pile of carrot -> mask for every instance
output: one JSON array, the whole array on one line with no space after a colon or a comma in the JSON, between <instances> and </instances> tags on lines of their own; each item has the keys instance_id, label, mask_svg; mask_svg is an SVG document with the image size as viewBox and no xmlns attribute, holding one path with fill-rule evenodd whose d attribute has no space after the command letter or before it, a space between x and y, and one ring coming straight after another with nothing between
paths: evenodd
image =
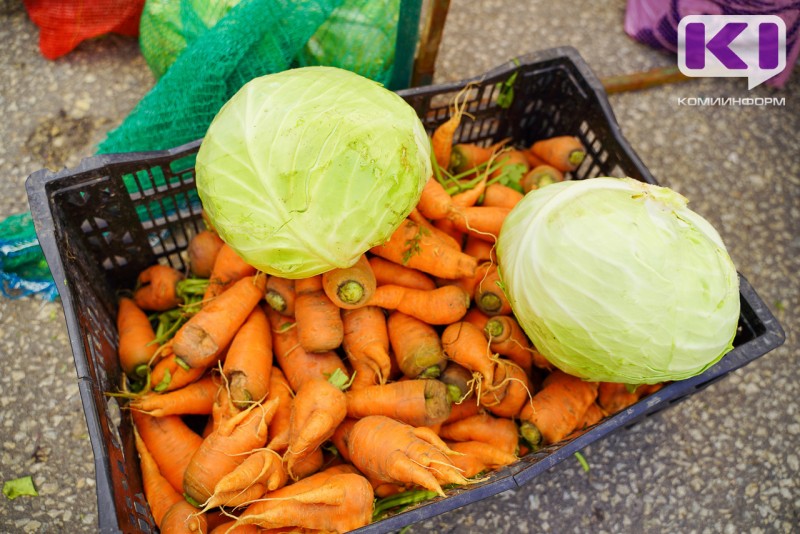
<instances>
[{"instance_id":1,"label":"pile of carrot","mask_svg":"<svg viewBox=\"0 0 800 534\"><path fill-rule=\"evenodd\" d=\"M434 169L417 207L386 242L367 251L354 266L297 281L265 275L246 263L209 228L193 236L188 248L189 272L157 264L145 270L118 306L119 361L126 378L117 396L124 397L133 424L145 495L156 523L163 532L254 532L259 529L343 532L364 526L388 513L427 499L445 496L447 488L470 485L527 453L572 437L658 388L586 382L554 368L533 346L513 315L499 278L494 246L505 216L526 192L562 179L580 164L585 153L578 138L556 136L519 149L502 142L489 147L452 142L465 109L457 104L453 115L432 134Z\"/></svg>"}]
</instances>

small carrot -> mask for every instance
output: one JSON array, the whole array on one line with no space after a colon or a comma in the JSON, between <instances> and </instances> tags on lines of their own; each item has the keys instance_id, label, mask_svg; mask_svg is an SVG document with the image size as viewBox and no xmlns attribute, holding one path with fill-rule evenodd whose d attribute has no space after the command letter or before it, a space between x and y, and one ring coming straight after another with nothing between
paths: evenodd
<instances>
[{"instance_id":1,"label":"small carrot","mask_svg":"<svg viewBox=\"0 0 800 534\"><path fill-rule=\"evenodd\" d=\"M270 375L270 383L267 401L278 398L278 405L268 427L269 442L266 447L282 454L289 445L289 437L291 416L293 397L293 392L282 371L277 367L272 367Z\"/></svg>"},{"instance_id":2,"label":"small carrot","mask_svg":"<svg viewBox=\"0 0 800 534\"><path fill-rule=\"evenodd\" d=\"M119 300L116 320L119 337L118 350L118 355L121 368L130 377L143 377L147 372L148 364L155 354L159 347L155 340L155 332L147 316L132 299L124 297Z\"/></svg>"},{"instance_id":3,"label":"small carrot","mask_svg":"<svg viewBox=\"0 0 800 534\"><path fill-rule=\"evenodd\" d=\"M500 315L507 315L512 313L511 305L505 294L496 264L490 266L487 270L485 275L477 284L474 295L475 305L482 311L489 316Z\"/></svg>"},{"instance_id":4,"label":"small carrot","mask_svg":"<svg viewBox=\"0 0 800 534\"><path fill-rule=\"evenodd\" d=\"M342 347L351 363L355 366L357 361L360 367L369 367L377 376L379 383L385 383L388 379L391 372L391 359L389 353L390 341L386 318L383 311L375 306L364 306L357 309L342 310L342 317L344 332Z\"/></svg>"},{"instance_id":5,"label":"small carrot","mask_svg":"<svg viewBox=\"0 0 800 534\"><path fill-rule=\"evenodd\" d=\"M489 345L482 331L471 323L461 321L454 323L446 327L441 336L442 344L445 352L449 358L474 373L478 373L481 384L485 387L491 386L494 381L495 365L492 353L489 349Z\"/></svg>"},{"instance_id":6,"label":"small carrot","mask_svg":"<svg viewBox=\"0 0 800 534\"><path fill-rule=\"evenodd\" d=\"M184 415L193 414L206 415L211 414L214 400L220 386L220 382L218 378L211 375L207 375L197 381L168 393L151 393L133 398L128 405L130 409L146 413L155 417L161 417L169 415Z\"/></svg>"},{"instance_id":7,"label":"small carrot","mask_svg":"<svg viewBox=\"0 0 800 534\"><path fill-rule=\"evenodd\" d=\"M499 234L506 217L510 211L509 208L489 206L475 206L471 207L463 208L449 212L448 218L454 225L459 230L466 233L491 242L495 242Z\"/></svg>"},{"instance_id":8,"label":"small carrot","mask_svg":"<svg viewBox=\"0 0 800 534\"><path fill-rule=\"evenodd\" d=\"M209 276L209 283L203 297L203 302L207 304L211 300L218 296L233 285L237 281L256 274L256 269L243 260L229 245L223 244L217 254L212 271Z\"/></svg>"},{"instance_id":9,"label":"small carrot","mask_svg":"<svg viewBox=\"0 0 800 534\"><path fill-rule=\"evenodd\" d=\"M441 341L437 332L430 324L414 317L398 311L393 311L389 316L387 323L389 341L394 355L401 370L406 377L413 378L437 378L447 365L447 358L443 351Z\"/></svg>"},{"instance_id":10,"label":"small carrot","mask_svg":"<svg viewBox=\"0 0 800 534\"><path fill-rule=\"evenodd\" d=\"M456 131L461 123L462 116L464 115L467 102L466 97L468 93L469 86L466 86L455 96L453 104L453 111L448 119L435 128L431 138L431 142L433 155L437 164L440 168L445 169L449 166L452 152L454 136Z\"/></svg>"},{"instance_id":11,"label":"small carrot","mask_svg":"<svg viewBox=\"0 0 800 534\"><path fill-rule=\"evenodd\" d=\"M435 282L427 275L421 271L404 266L377 256L369 257L369 262L375 276L378 285L392 284L415 289L430 290L437 288Z\"/></svg>"},{"instance_id":12,"label":"small carrot","mask_svg":"<svg viewBox=\"0 0 800 534\"><path fill-rule=\"evenodd\" d=\"M238 330L264 295L266 278L263 274L241 278L228 289L209 302L183 325L174 336L172 345L174 353L193 368L207 368L229 344Z\"/></svg>"},{"instance_id":13,"label":"small carrot","mask_svg":"<svg viewBox=\"0 0 800 534\"><path fill-rule=\"evenodd\" d=\"M202 534L208 531L207 526L207 521L205 515L183 498L170 507L164 514L160 527L160 531L164 533L186 534L193 533Z\"/></svg>"},{"instance_id":14,"label":"small carrot","mask_svg":"<svg viewBox=\"0 0 800 534\"><path fill-rule=\"evenodd\" d=\"M256 305L235 335L227 351L222 368L222 372L226 378L233 404L240 409L244 409L253 402L262 402L269 393L269 383L273 361L271 329L267 317L260 305Z\"/></svg>"},{"instance_id":15,"label":"small carrot","mask_svg":"<svg viewBox=\"0 0 800 534\"><path fill-rule=\"evenodd\" d=\"M347 391L345 395L347 402L347 416L358 419L373 415L387 416L415 427L430 426L440 423L447 419L450 412L451 402L446 385L438 380L430 379L406 380L354 390Z\"/></svg>"},{"instance_id":16,"label":"small carrot","mask_svg":"<svg viewBox=\"0 0 800 534\"><path fill-rule=\"evenodd\" d=\"M490 445L509 454L513 454L517 451L519 435L516 423L511 418L497 417L486 413L474 415L442 426L439 433L443 440L458 441L479 441Z\"/></svg>"},{"instance_id":17,"label":"small carrot","mask_svg":"<svg viewBox=\"0 0 800 534\"><path fill-rule=\"evenodd\" d=\"M278 277L273 275L268 277L266 288L265 299L268 305L281 314L286 316L293 317L295 310L295 301L296 297L294 280Z\"/></svg>"},{"instance_id":18,"label":"small carrot","mask_svg":"<svg viewBox=\"0 0 800 534\"><path fill-rule=\"evenodd\" d=\"M416 209L426 218L430 220L436 220L445 218L450 210L452 205L452 198L437 179L432 176L427 181L421 193Z\"/></svg>"},{"instance_id":19,"label":"small carrot","mask_svg":"<svg viewBox=\"0 0 800 534\"><path fill-rule=\"evenodd\" d=\"M530 151L535 155L541 158L550 165L563 172L572 171L576 170L585 158L586 152L581 142L577 137L571 136L556 136L550 138L537 141L530 146Z\"/></svg>"},{"instance_id":20,"label":"small carrot","mask_svg":"<svg viewBox=\"0 0 800 534\"><path fill-rule=\"evenodd\" d=\"M597 397L598 386L597 382L589 382L555 369L545 380L541 390L534 395L530 403L526 403L519 415L521 423L520 430L522 435L534 449L544 444L555 443L562 440L574 430L588 407Z\"/></svg>"},{"instance_id":21,"label":"small carrot","mask_svg":"<svg viewBox=\"0 0 800 534\"><path fill-rule=\"evenodd\" d=\"M164 477L176 491L182 494L184 473L193 455L202 443L203 439L189 428L183 421L180 416L153 417L142 412L132 411L131 414L133 422L139 435L158 466L161 473Z\"/></svg>"},{"instance_id":22,"label":"small carrot","mask_svg":"<svg viewBox=\"0 0 800 534\"><path fill-rule=\"evenodd\" d=\"M292 319L283 316L271 309L266 309L267 315L271 325L273 341L273 352L275 359L285 376L293 391L297 391L305 381L330 376L337 368L346 373L346 368L340 357L333 351L312 354L306 351L299 342L296 324Z\"/></svg>"},{"instance_id":23,"label":"small carrot","mask_svg":"<svg viewBox=\"0 0 800 534\"><path fill-rule=\"evenodd\" d=\"M390 310L397 310L432 325L444 325L460 320L466 313L469 307L470 299L464 290L454 285L446 285L430 291L412 289L394 285L384 285L378 287L368 304Z\"/></svg>"},{"instance_id":24,"label":"small carrot","mask_svg":"<svg viewBox=\"0 0 800 534\"><path fill-rule=\"evenodd\" d=\"M476 258L480 262L484 262L497 263L496 253L494 244L471 235L467 235L463 251L467 254Z\"/></svg>"},{"instance_id":25,"label":"small carrot","mask_svg":"<svg viewBox=\"0 0 800 534\"><path fill-rule=\"evenodd\" d=\"M510 209L516 206L522 199L524 195L518 191L512 188L499 183L493 183L486 187L481 205L486 206L501 207Z\"/></svg>"},{"instance_id":26,"label":"small carrot","mask_svg":"<svg viewBox=\"0 0 800 534\"><path fill-rule=\"evenodd\" d=\"M361 307L366 303L374 292L377 284L375 276L366 256L362 254L354 265L348 268L337 268L322 274L322 286L325 293L332 302L339 308L350 309Z\"/></svg>"},{"instance_id":27,"label":"small carrot","mask_svg":"<svg viewBox=\"0 0 800 534\"><path fill-rule=\"evenodd\" d=\"M313 353L333 350L340 346L343 340L343 327L340 310L325 293L323 289L322 275L317 275L308 278L295 280L296 291L295 312L299 342L305 350Z\"/></svg>"},{"instance_id":28,"label":"small carrot","mask_svg":"<svg viewBox=\"0 0 800 534\"><path fill-rule=\"evenodd\" d=\"M456 173L462 173L474 169L487 162L495 151L495 147L483 147L473 143L459 143L453 145L450 158L449 169Z\"/></svg>"},{"instance_id":29,"label":"small carrot","mask_svg":"<svg viewBox=\"0 0 800 534\"><path fill-rule=\"evenodd\" d=\"M396 263L413 269L417 269L431 275L444 278L459 278L472 275L477 264L475 259L453 248L444 242L441 238L410 220L406 218L386 243L372 248L371 252L375 255Z\"/></svg>"},{"instance_id":30,"label":"small carrot","mask_svg":"<svg viewBox=\"0 0 800 534\"><path fill-rule=\"evenodd\" d=\"M202 278L209 278L212 273L214 264L217 256L224 243L217 233L206 229L194 235L189 242L187 249L190 270L193 275Z\"/></svg>"},{"instance_id":31,"label":"small carrot","mask_svg":"<svg viewBox=\"0 0 800 534\"><path fill-rule=\"evenodd\" d=\"M157 362L150 373L149 381L151 386L156 393L163 393L178 390L185 387L199 379L207 370L201 367L195 368L190 367L184 360L173 353L169 354Z\"/></svg>"},{"instance_id":32,"label":"small carrot","mask_svg":"<svg viewBox=\"0 0 800 534\"><path fill-rule=\"evenodd\" d=\"M531 169L522 179L520 185L525 193L529 192L532 190L539 189L547 185L558 182L563 181L564 177L563 173L551 165L543 164Z\"/></svg>"},{"instance_id":33,"label":"small carrot","mask_svg":"<svg viewBox=\"0 0 800 534\"><path fill-rule=\"evenodd\" d=\"M405 485L417 485L432 491L441 496L445 495L440 484L452 484L463 485L469 482L455 467L449 456L455 453L449 449L444 442L429 429L422 427L416 428L388 417L377 415L362 418L354 426L350 434L349 447L349 454L355 466L369 478Z\"/></svg>"},{"instance_id":34,"label":"small carrot","mask_svg":"<svg viewBox=\"0 0 800 534\"><path fill-rule=\"evenodd\" d=\"M452 196L452 206L451 210L457 208L455 207L463 208L475 206L486 190L488 175L484 175L480 181L471 188L457 193Z\"/></svg>"},{"instance_id":35,"label":"small carrot","mask_svg":"<svg viewBox=\"0 0 800 534\"><path fill-rule=\"evenodd\" d=\"M133 298L139 308L149 311L165 311L176 307L181 303L177 291L177 283L184 278L182 273L167 265L156 264L146 268L138 276Z\"/></svg>"},{"instance_id":36,"label":"small carrot","mask_svg":"<svg viewBox=\"0 0 800 534\"><path fill-rule=\"evenodd\" d=\"M447 446L452 450L460 454L452 457L452 462L462 473L467 478L475 477L481 473L501 468L515 463L518 459L516 455L500 449L490 444L480 441L462 441L456 442L446 441Z\"/></svg>"},{"instance_id":37,"label":"small carrot","mask_svg":"<svg viewBox=\"0 0 800 534\"><path fill-rule=\"evenodd\" d=\"M177 491L161 473L157 463L148 450L134 425L133 430L136 448L138 453L143 490L152 514L157 526L161 525L164 514L174 503L183 500L183 496Z\"/></svg>"}]
</instances>

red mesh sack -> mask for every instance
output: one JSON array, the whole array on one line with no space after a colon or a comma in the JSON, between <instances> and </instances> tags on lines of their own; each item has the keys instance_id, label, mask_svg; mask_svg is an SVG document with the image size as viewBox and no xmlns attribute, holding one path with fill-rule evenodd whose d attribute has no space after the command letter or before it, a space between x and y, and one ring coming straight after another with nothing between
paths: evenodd
<instances>
[{"instance_id":1,"label":"red mesh sack","mask_svg":"<svg viewBox=\"0 0 800 534\"><path fill-rule=\"evenodd\" d=\"M39 45L42 55L49 59L55 59L68 53L78 46L82 41L110 33L115 33L128 36L138 36L140 17L146 0L24 0L24 5L30 18L40 31Z\"/></svg>"}]
</instances>

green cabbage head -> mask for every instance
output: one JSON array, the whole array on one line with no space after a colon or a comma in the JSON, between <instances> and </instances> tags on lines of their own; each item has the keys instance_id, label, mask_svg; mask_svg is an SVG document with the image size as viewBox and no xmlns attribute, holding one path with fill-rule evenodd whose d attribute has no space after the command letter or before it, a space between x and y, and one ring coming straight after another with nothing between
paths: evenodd
<instances>
[{"instance_id":1,"label":"green cabbage head","mask_svg":"<svg viewBox=\"0 0 800 534\"><path fill-rule=\"evenodd\" d=\"M206 215L221 237L247 262L266 273L293 279L302 278L353 265L365 251L386 241L417 203L425 183L431 173L430 146L426 132L415 112L402 98L373 81L346 70L332 67L304 67L256 78L242 87L223 107L211 123L196 159L196 186Z\"/></svg>"},{"instance_id":2,"label":"green cabbage head","mask_svg":"<svg viewBox=\"0 0 800 534\"><path fill-rule=\"evenodd\" d=\"M588 380L640 384L679 380L700 374L730 350L737 328L740 307L738 274L717 231L706 220L688 208L686 198L667 188L650 185L630 178L597 178L560 182L529 193L508 215L498 239L498 268L515 316L536 347L551 363L566 372Z\"/></svg>"}]
</instances>

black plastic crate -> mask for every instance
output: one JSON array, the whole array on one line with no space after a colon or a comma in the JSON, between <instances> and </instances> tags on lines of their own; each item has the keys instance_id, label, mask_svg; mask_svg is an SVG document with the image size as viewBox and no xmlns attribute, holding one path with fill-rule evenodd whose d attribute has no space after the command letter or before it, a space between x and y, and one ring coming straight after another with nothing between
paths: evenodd
<instances>
[{"instance_id":1,"label":"black plastic crate","mask_svg":"<svg viewBox=\"0 0 800 534\"><path fill-rule=\"evenodd\" d=\"M121 375L116 356L115 291L132 287L139 270L157 261L185 268L184 250L192 234L202 228L201 207L194 187L194 159L200 140L168 151L106 155L85 159L77 168L54 173L42 170L28 177L26 186L37 233L60 293L79 381L80 392L95 458L100 531L105 532L156 531L143 495L130 425L121 415L117 401L103 394L116 388ZM519 57L475 79L450 84L405 90L398 92L413 106L429 131L449 117L449 102L469 83L467 110L475 120L465 119L457 134L458 140L489 144L509 136L522 145L551 135L577 135L587 148L588 157L571 178L581 179L599 176L629 176L650 183L657 183L621 134L601 84L573 48L557 48ZM358 532L388 532L519 486L619 427L626 427L673 404L783 344L785 332L744 277L740 278L741 314L733 351L700 376L668 385L628 409L605 420L578 437L528 455L515 464L490 475L487 480L468 489L450 490L447 498L436 499L363 528Z\"/></svg>"}]
</instances>

